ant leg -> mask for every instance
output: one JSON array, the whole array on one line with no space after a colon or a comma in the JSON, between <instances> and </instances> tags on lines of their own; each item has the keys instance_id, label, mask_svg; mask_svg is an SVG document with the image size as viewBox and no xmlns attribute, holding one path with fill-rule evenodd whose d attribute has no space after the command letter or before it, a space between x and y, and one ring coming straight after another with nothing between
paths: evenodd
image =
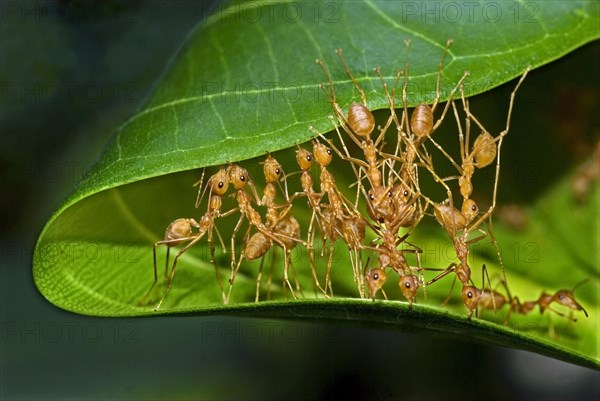
<instances>
[{"instance_id":1,"label":"ant leg","mask_svg":"<svg viewBox=\"0 0 600 401\"><path fill-rule=\"evenodd\" d=\"M436 97L433 104L431 108L433 113L437 105L441 96L441 81L443 65L444 62L449 50L449 48L453 42L453 39L448 39L446 43L442 57L438 65L438 71L436 85Z\"/></svg>"},{"instance_id":2,"label":"ant leg","mask_svg":"<svg viewBox=\"0 0 600 401\"><path fill-rule=\"evenodd\" d=\"M144 304L147 297L152 291L156 284L158 280L157 267L157 263L156 250L157 246L164 243L164 241L156 241L153 246L153 262L154 280L152 284L148 290L138 303L138 307ZM170 246L167 246L166 265L166 271L168 268L168 259ZM167 276L167 272L165 272L165 281Z\"/></svg>"},{"instance_id":3,"label":"ant leg","mask_svg":"<svg viewBox=\"0 0 600 401\"><path fill-rule=\"evenodd\" d=\"M198 186L198 192L195 203L195 208L198 208L201 203L202 200L205 192L208 187L208 185L202 189L203 185L204 178L205 172L205 168L202 169L202 174L200 180L193 184L193 187ZM210 195L209 198L210 200Z\"/></svg>"},{"instance_id":4,"label":"ant leg","mask_svg":"<svg viewBox=\"0 0 600 401\"><path fill-rule=\"evenodd\" d=\"M437 276L425 283L425 286L428 286L434 283L449 274L455 271L457 266L456 263L453 263L450 265ZM446 305L449 301L451 297L454 285L456 281L456 276L454 276L449 293L449 294L442 304L442 305Z\"/></svg>"},{"instance_id":5,"label":"ant leg","mask_svg":"<svg viewBox=\"0 0 600 401\"><path fill-rule=\"evenodd\" d=\"M350 71L345 60L342 49L337 48L339 49L336 49L336 53L342 64L347 75L353 84L354 86L358 91L362 99L364 105L366 106L367 103L365 94L363 90L353 76Z\"/></svg>"},{"instance_id":6,"label":"ant leg","mask_svg":"<svg viewBox=\"0 0 600 401\"><path fill-rule=\"evenodd\" d=\"M327 277L324 290L321 286L317 274L314 253L314 222L317 218L316 214L316 210L313 209L307 235L307 243L306 248L308 253L312 276L313 276L313 280L319 290L327 297ZM318 220L316 224L319 224Z\"/></svg>"},{"instance_id":7,"label":"ant leg","mask_svg":"<svg viewBox=\"0 0 600 401\"><path fill-rule=\"evenodd\" d=\"M227 299L222 282L221 276L215 257L215 248L212 239L213 228L217 233L218 237L222 240L216 226L212 225L208 230L207 241L209 245L211 257L211 263L213 264L218 283L221 291L223 302L225 304L227 304L228 299Z\"/></svg>"},{"instance_id":8,"label":"ant leg","mask_svg":"<svg viewBox=\"0 0 600 401\"><path fill-rule=\"evenodd\" d=\"M189 248L195 244L203 237L204 233L200 233L194 237L189 237L183 240L192 240L185 247L181 249L175 257L168 280L167 288L163 294L159 302L156 306L154 310L157 311L160 307L169 291L171 289L177 263L179 257L185 253Z\"/></svg>"},{"instance_id":9,"label":"ant leg","mask_svg":"<svg viewBox=\"0 0 600 401\"><path fill-rule=\"evenodd\" d=\"M230 278L229 280L231 285L234 278L235 267L236 265L235 246L235 242L236 236L238 232L245 217L246 216L242 213L235 226L231 236L231 269Z\"/></svg>"},{"instance_id":10,"label":"ant leg","mask_svg":"<svg viewBox=\"0 0 600 401\"><path fill-rule=\"evenodd\" d=\"M152 284L149 289L138 303L138 306L144 305L148 296L149 296L152 291L157 283L158 279L157 266L157 261L156 250L159 245L166 245L167 247L165 263L165 267L164 282L166 283L168 279L168 272L170 249L171 247L183 242L185 242L196 238L195 236L183 238L170 240L163 240L155 242L153 246L153 258L154 276L154 280Z\"/></svg>"},{"instance_id":11,"label":"ant leg","mask_svg":"<svg viewBox=\"0 0 600 401\"><path fill-rule=\"evenodd\" d=\"M229 286L225 304L227 304L229 301L236 276L244 259L244 250L241 250L239 260L234 265L235 259L235 247L234 243L236 234L240 227L244 215L242 214L232 234L231 244L232 262L230 275L229 282ZM252 225L249 225L244 238L243 243L246 244L249 238Z\"/></svg>"},{"instance_id":12,"label":"ant leg","mask_svg":"<svg viewBox=\"0 0 600 401\"><path fill-rule=\"evenodd\" d=\"M294 265L292 262L291 257L291 250L290 248L287 252L287 256L286 256L289 260L289 264L291 268L292 273L296 287L296 291L299 293L302 298L304 298L304 295L299 283Z\"/></svg>"},{"instance_id":13,"label":"ant leg","mask_svg":"<svg viewBox=\"0 0 600 401\"><path fill-rule=\"evenodd\" d=\"M421 252L416 252L415 254L417 262L417 266L419 274L419 281L420 283L424 283L424 278L423 269L421 263L420 256ZM423 285L423 292L424 300L427 300L427 296L426 287L427 286Z\"/></svg>"},{"instance_id":14,"label":"ant leg","mask_svg":"<svg viewBox=\"0 0 600 401\"><path fill-rule=\"evenodd\" d=\"M498 261L501 267L502 275L502 282L509 295L508 283L505 266L502 259L501 250L494 235L493 230L492 220L492 216L490 215L488 220L486 223L491 242L496 250Z\"/></svg>"},{"instance_id":15,"label":"ant leg","mask_svg":"<svg viewBox=\"0 0 600 401\"><path fill-rule=\"evenodd\" d=\"M256 282L256 289L255 302L259 302L260 285L261 281L263 268L264 264L265 255L264 254L261 258L261 262L260 264Z\"/></svg>"},{"instance_id":16,"label":"ant leg","mask_svg":"<svg viewBox=\"0 0 600 401\"><path fill-rule=\"evenodd\" d=\"M326 272L325 285L325 290L329 289L329 293L332 298L334 296L332 288L331 279L331 273L332 261L334 249L334 245L331 239L329 239L327 247L328 247L327 258ZM323 241L322 248L322 257L326 241Z\"/></svg>"}]
</instances>

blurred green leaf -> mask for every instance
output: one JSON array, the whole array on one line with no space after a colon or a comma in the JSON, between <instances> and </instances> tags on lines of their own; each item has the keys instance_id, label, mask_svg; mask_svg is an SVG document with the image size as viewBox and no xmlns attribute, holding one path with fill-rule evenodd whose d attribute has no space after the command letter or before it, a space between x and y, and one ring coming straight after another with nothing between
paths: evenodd
<instances>
[{"instance_id":1,"label":"blurred green leaf","mask_svg":"<svg viewBox=\"0 0 600 401\"><path fill-rule=\"evenodd\" d=\"M253 300L260 261L245 264L235 281L232 306L223 306L206 243L200 243L181 258L173 288L159 312L136 304L152 283L152 244L159 239L168 223L179 217L199 217L193 206L199 172L192 169L241 160L282 149L311 139L310 124L325 132L329 127L330 106L317 85L326 79L313 59L321 56L330 68L342 108L357 98L333 51L343 47L349 66L365 90L371 110L388 107L380 83L371 68L379 66L390 84L407 60L403 41L410 38L410 105L434 100L437 65L448 37L454 40L443 69L442 94L443 99L466 69L471 73L465 88L468 95L484 92L520 75L527 65L538 67L560 57L587 42L600 37L598 2L499 2L474 4L458 18L451 13L456 2L435 2L438 18L418 8L425 3L403 2L353 2L231 3L198 26L146 104L123 124L99 160L46 225L39 238L34 257L34 279L42 294L57 306L78 313L102 316L131 316L170 313L230 313L261 316L353 321L398 328L432 329L512 347L523 348L587 366L599 367L598 333L597 246L584 246L598 229L597 186L573 220L579 234L564 240L564 209L573 210L569 181L565 179L527 208L529 227L516 233L498 223L494 227L505 257L516 244L515 259L508 264L510 289L525 299L538 298L542 283L550 291L571 287L581 278L592 277L594 282L576 291L592 317L568 326L564 318L551 321L559 339L547 340L548 322L546 316L512 317L512 329L481 320L466 321L461 304L438 306L448 293L449 283L428 289L429 299L409 310L404 302L369 302L347 298L285 302L243 303ZM337 244L334 251L334 292L343 297L357 297L345 246ZM264 299L267 277L273 267L272 298L282 299L281 252L273 250L264 266L262 285ZM308 300L314 296L305 254L298 248L293 255L295 272ZM414 242L449 245L438 227L415 232ZM277 155L288 173L296 170L292 150ZM236 216L217 222L227 244ZM229 259L219 251L216 256L222 277L229 277ZM341 165L335 165L339 185L348 186L353 180ZM491 262L486 252L474 251L473 267ZM532 269L527 252L536 251L545 258ZM247 165L258 182L261 166L254 161ZM390 299L401 299L396 285L386 287ZM501 323L504 316L484 311L485 317ZM295 212L305 228L310 213ZM327 252L317 262L321 273L327 261ZM448 265L443 258L428 265L443 268ZM298 175L289 178L291 188L298 189ZM165 252L159 251L159 271L161 275ZM227 199L223 210L233 207L232 199ZM573 269L566 280L565 268Z\"/></svg>"}]
</instances>

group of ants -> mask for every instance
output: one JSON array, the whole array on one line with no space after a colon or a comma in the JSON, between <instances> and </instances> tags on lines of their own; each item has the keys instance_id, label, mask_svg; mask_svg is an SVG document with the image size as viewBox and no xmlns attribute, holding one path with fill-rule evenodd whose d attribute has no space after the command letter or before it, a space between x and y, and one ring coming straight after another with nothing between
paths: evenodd
<instances>
[{"instance_id":1,"label":"group of ants","mask_svg":"<svg viewBox=\"0 0 600 401\"><path fill-rule=\"evenodd\" d=\"M328 80L320 85L333 108L332 125L340 141L339 146L311 126L313 134L312 149L296 145L296 160L300 170L286 175L280 163L270 153L262 164L266 183L261 198L246 168L234 163L221 167L203 184L204 176L194 185L199 187L195 207L199 208L208 191L207 211L199 218L178 218L167 227L164 238L153 245L154 282L139 304L145 306L158 281L157 247L166 245L165 288L155 310L159 309L171 289L178 259L205 236L211 248L211 256L224 303L229 303L235 278L244 260L258 260L275 246L282 247L284 256L283 285L295 299L302 293L290 257L292 249L300 245L307 250L316 296L333 297L331 276L333 244L341 239L347 246L359 297L376 299L379 292L387 299L383 286L391 274L397 274L399 287L411 308L420 288L425 288L452 273L462 286L462 298L469 320L479 308L497 311L508 305L509 310L504 323L508 323L511 313L528 314L538 306L541 313L548 310L575 322L572 311L587 311L575 300L574 290L561 289L553 294L543 292L537 300L522 302L510 293L500 252L492 230L492 213L495 207L500 165L500 147L508 132L515 95L529 71L528 66L512 92L504 131L493 137L471 112L464 91L463 82L469 73L465 72L450 93L439 118L433 117L440 104L440 84L444 60L452 41L448 40L438 67L436 97L432 105L421 103L409 113L407 97L409 62L397 73L394 87L390 90L379 69L373 69L380 79L389 105L390 115L384 126L376 126L375 119L368 107L365 93L349 69L342 51L338 49L336 53L349 79L363 102L350 104L347 113L340 107L329 70L321 59L316 60ZM427 268L440 272L426 282L420 262L421 249L406 240L425 216L432 216L444 229L452 243L456 260L444 269ZM482 265L482 287L475 286L468 261L470 246L488 236L495 247L502 270L501 283L507 295L493 289L486 267ZM223 252L228 252L216 225L217 220L239 212L239 217L231 236L229 289L225 291L215 257L213 233L217 233ZM471 197L473 192L472 176L478 170L494 164L496 168L492 204L483 212ZM456 161L432 136L448 113L454 114L458 128L460 161ZM352 203L338 187L329 166L335 156L348 163L356 177L356 199ZM421 192L418 174L428 174L448 193L445 201L438 204ZM457 174L441 178L434 168L433 158L425 145L434 146L453 165ZM317 232L323 244L329 244L324 280L320 279L315 263L315 236ZM293 214L293 202L297 203L304 198L311 214L306 236L302 236L300 224ZM293 174L300 174L301 190L289 195L287 178ZM233 186L236 206L225 212L221 211L224 198ZM239 254L235 250L236 238L245 220L248 225ZM398 135L392 150L386 150L386 134L391 128ZM368 252L378 265L370 270L362 258L362 252ZM402 80L402 108L395 109L396 90ZM457 204L449 185L455 181L463 199ZM178 245L183 246L169 266L169 250ZM470 130L473 123L481 132L471 145ZM315 185L312 173L313 163L318 167L320 189ZM255 300L259 302L262 262L257 278ZM366 227L372 231L376 239L365 243ZM406 254L413 254L418 266L408 264ZM554 308L553 303L569 308L568 315ZM351 141L361 150L350 152L346 141ZM461 105L465 116L463 129L459 112ZM366 213L358 211L362 200ZM265 209L264 220L258 208ZM406 40L407 60L409 44ZM480 227L485 223L487 231Z\"/></svg>"}]
</instances>

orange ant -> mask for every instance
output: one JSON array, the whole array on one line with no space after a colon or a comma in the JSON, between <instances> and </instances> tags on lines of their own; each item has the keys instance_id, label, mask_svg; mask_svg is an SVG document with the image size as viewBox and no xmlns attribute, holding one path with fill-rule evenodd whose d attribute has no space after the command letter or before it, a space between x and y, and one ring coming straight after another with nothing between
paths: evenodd
<instances>
[{"instance_id":1,"label":"orange ant","mask_svg":"<svg viewBox=\"0 0 600 401\"><path fill-rule=\"evenodd\" d=\"M376 293L383 285L386 280L385 269L389 267L399 274L399 284L401 291L411 307L416 298L417 292L423 279L413 274L413 267L410 267L404 255L406 253L415 253L417 262L417 270L421 272L420 254L422 250L406 240L424 216L424 210L417 210L414 206L414 197L411 201L410 196L418 197L420 193L411 193L408 187L403 184L394 186L394 191L402 191L401 195L396 195L395 199L405 203L395 205L398 214L393 220L372 228L382 243L372 247L363 247L367 249L372 250L379 254L378 262L380 267L370 270L365 277L372 298L374 299ZM410 227L409 231L400 238L397 234L400 226ZM398 245L405 242L415 249L398 249ZM386 299L388 297L383 293Z\"/></svg>"},{"instance_id":2,"label":"orange ant","mask_svg":"<svg viewBox=\"0 0 600 401\"><path fill-rule=\"evenodd\" d=\"M455 177L444 179L439 178L433 169L430 159L424 164L436 180L445 187L449 195L447 201L442 204L436 204L428 200L433 206L436 219L446 230L454 246L460 264L452 263L445 271L425 284L429 285L451 272L455 272L457 277L464 287L471 286L471 271L467 262L470 245L486 237L487 233L479 228L482 222L489 218L489 230L492 241L496 247L500 262L501 258L497 244L491 230L491 215L495 207L500 165L500 149L504 136L508 133L510 126L510 119L516 93L529 71L529 66L521 77L511 95L505 129L494 139L471 113L464 96L463 87L460 88L463 105L467 116L466 123L467 141L464 140L462 129L459 123L459 136L462 165L457 165L451 157L447 156L460 173L459 185L463 199L461 211L452 206L452 196L450 190L444 181ZM486 212L480 215L478 206L470 197L472 190L471 178L475 167L482 168L492 163L496 158L496 171L492 204ZM468 149L470 124L471 119L484 131L476 140L473 149L470 153ZM474 230L479 230L483 235L469 240L469 234ZM452 101L455 114L458 121L458 116L454 102ZM503 278L506 282L504 267L502 263ZM469 310L469 305L465 302Z\"/></svg>"},{"instance_id":3,"label":"orange ant","mask_svg":"<svg viewBox=\"0 0 600 401\"><path fill-rule=\"evenodd\" d=\"M360 214L348 206L348 202L337 188L335 180L328 167L332 160L332 149L313 139L313 154L321 172L320 177L322 198L327 195L328 203L320 206L321 211L323 240L329 239L330 247L327 267L325 288L329 287L331 292L330 273L333 250L333 244L340 234L349 247L354 277L361 296L363 298L362 265L360 257L360 249L365 237L365 223Z\"/></svg>"},{"instance_id":4,"label":"orange ant","mask_svg":"<svg viewBox=\"0 0 600 401\"><path fill-rule=\"evenodd\" d=\"M300 233L300 225L290 211L291 205L287 189L287 182L281 164L269 154L263 165L263 171L266 181L262 203L267 209L265 226L273 231L274 234L278 234L282 236L282 240L287 246L288 250L292 249L297 245L296 241L291 239L299 239ZM243 252L244 257L248 260L254 260L262 257L261 263L257 278L255 302L258 302L265 254L272 247L273 241L263 232L259 231L254 234L245 242ZM279 205L275 203L276 194L275 181L279 184L287 203L286 205ZM286 189L281 188L280 178L284 180L284 188ZM286 206L286 209L281 213L276 210Z\"/></svg>"},{"instance_id":5,"label":"orange ant","mask_svg":"<svg viewBox=\"0 0 600 401\"><path fill-rule=\"evenodd\" d=\"M486 265L482 265L482 288L480 289L472 285L463 285L462 292L463 303L464 303L467 309L467 317L470 321L474 310L477 317L477 311L478 307L482 307L484 309L494 310L495 312L503 307L508 302L506 297L497 291L491 288L491 282L487 273ZM502 279L502 283L505 287L508 294L510 295L506 281ZM490 285L490 288L485 288L485 277Z\"/></svg>"},{"instance_id":6,"label":"orange ant","mask_svg":"<svg viewBox=\"0 0 600 401\"><path fill-rule=\"evenodd\" d=\"M230 180L236 189L236 200L238 204L238 208L241 213L240 217L233 231L231 239L231 251L232 255L229 294L226 299L229 300L235 277L244 258L250 260L260 257L271 247L271 241L282 247L284 251L284 278L285 282L291 291L293 297L297 298L292 286L288 278L288 273L290 254L291 249L298 242L303 242L296 236L299 236L299 225L295 224L290 220L280 226L281 230L286 232L291 235L284 234L283 232L276 232L276 228L267 227L262 221L260 214L252 206L252 197L243 189L249 184L253 190L255 195L256 203L260 204L254 185L248 174L247 170L237 165L231 165L227 168ZM244 239L244 248L236 265L234 246L236 235L239 230L244 219L248 220L249 226ZM249 234L252 226L263 236L256 236L250 244Z\"/></svg>"},{"instance_id":7,"label":"orange ant","mask_svg":"<svg viewBox=\"0 0 600 401\"><path fill-rule=\"evenodd\" d=\"M366 95L350 71L344 57L341 49L337 49L336 53L342 64L347 75L362 98L362 103L352 103L349 108L347 117L339 105L335 93L331 76L323 61L319 59L316 60L326 75L329 85L329 91L322 83L321 87L328 96L332 105L338 121L344 130L356 145L363 150L364 161L351 156L335 123L334 125L344 149L344 153L338 150L329 139L323 137L343 160L351 162L353 170L358 180L358 194L361 190L361 179L363 170L371 185L368 195L362 191L366 199L370 199L368 212L374 220L382 220L390 215L389 202L386 195L392 190L382 185L382 173L378 167L383 163L378 157L380 151L379 147L383 145L383 138L393 120L391 116L384 127L380 129L380 133L374 142L370 135L375 127L375 120L373 115L367 107ZM389 98L390 110L394 112L394 100ZM358 172L354 165L358 165Z\"/></svg>"},{"instance_id":8,"label":"orange ant","mask_svg":"<svg viewBox=\"0 0 600 401\"><path fill-rule=\"evenodd\" d=\"M211 261L214 266L224 302L226 302L225 292L224 292L219 271L214 258L214 246L212 240L212 234L213 230L217 233L223 249L225 249L223 241L218 230L214 224L215 219L221 217L225 217L231 214L234 210L223 213L221 213L222 197L226 192L230 183L228 174L225 169L221 169L210 177L206 188L210 188L208 209L199 221L190 218L186 219L178 219L172 222L166 230L164 239L155 243L153 247L154 275L154 281L150 288L139 303L141 305L152 291L156 284L158 279L157 274L157 265L156 250L159 245L166 245L167 249L165 267L165 279L167 283L167 287L155 309L158 310L171 288L178 259L191 247L199 241L207 234L207 238L211 251ZM184 243L188 242L186 246L180 250L174 259L170 274L168 272L170 248ZM201 186L202 179L194 185ZM196 201L196 205L199 205L200 196ZM197 228L197 232L192 231Z\"/></svg>"},{"instance_id":9,"label":"orange ant","mask_svg":"<svg viewBox=\"0 0 600 401\"><path fill-rule=\"evenodd\" d=\"M441 98L441 78L444 61L453 40L449 39L446 44L442 58L438 65L436 88L436 96L432 106L422 103L415 107L409 119L407 95L407 90L409 71L409 64L408 59L409 55L410 41L405 40L407 59L403 75L404 79L402 91L403 108L402 123L396 122L398 129L398 144L394 154L381 153L390 161L390 171L398 175L402 185L395 188L394 197L398 216L398 211L406 210L406 199L411 191L418 192L418 179L416 157L424 164L423 159L431 161L423 143L428 139L441 151L446 154L445 150L431 138L431 134L442 124L455 93L469 74L465 72L451 91L447 102L439 118L435 121L434 114ZM394 172L393 167L396 161L403 163L398 174ZM399 155L401 142L405 144L405 151ZM409 218L405 223L404 227L410 226L412 222ZM418 148L423 148L424 153L422 157ZM396 94L388 95L388 98L393 98ZM384 82L384 88L387 94L387 87ZM398 198L398 195L402 195L404 199ZM447 190L449 198L451 193Z\"/></svg>"},{"instance_id":10,"label":"orange ant","mask_svg":"<svg viewBox=\"0 0 600 401\"><path fill-rule=\"evenodd\" d=\"M383 285L387 278L385 271L386 268L392 268L399 276L399 286L404 296L408 301L410 307L414 302L422 279L413 274L413 269L408 263L403 253L415 253L418 265L417 269L421 272L420 261L420 254L422 250L411 244L416 249L398 249L398 246L406 240L410 233L405 234L402 238L397 238L397 232L388 230L385 225L373 228L382 242L374 247L366 246L363 248L377 252L379 254L378 261L380 267L370 270L365 276L366 283L370 293L370 297L374 299L377 292ZM383 296L387 299L385 292Z\"/></svg>"},{"instance_id":11,"label":"orange ant","mask_svg":"<svg viewBox=\"0 0 600 401\"><path fill-rule=\"evenodd\" d=\"M582 305L577 302L574 295L574 291L590 279L584 279L569 290L567 289L562 289L557 291L553 294L548 294L544 290L538 299L534 301L529 301L521 303L518 297L511 298L509 311L505 319L504 324L508 323L512 312L525 315L529 313L538 305L542 315L546 309L573 322L578 320L572 316L572 311L582 311L586 317L588 317L588 313ZM568 316L550 306L554 303L565 306L571 310Z\"/></svg>"},{"instance_id":12,"label":"orange ant","mask_svg":"<svg viewBox=\"0 0 600 401\"><path fill-rule=\"evenodd\" d=\"M378 68L374 69L382 80L391 111L391 115L377 139L373 141L370 136L375 126L374 118L366 106L366 95L351 73L340 49L337 53L347 75L361 96L363 104L354 103L350 106L347 119L337 102L331 77L322 60L316 60L324 72L329 83L329 97L340 124L350 137L363 151L366 161L359 160L351 157L336 124L334 126L344 149L345 154L336 149L331 141L327 140L342 159L350 161L360 184L362 174L355 171L354 164L358 164L360 172L364 171L371 184L371 188L367 194L363 192L367 201L367 211L372 219L386 225L377 230L383 244L373 249L379 253L381 271L389 265L401 275L401 288L411 304L414 300L419 281L412 273L401 251L397 250L398 242L397 235L399 226L414 227L418 222L416 207L412 204L410 194L402 185L390 186L383 185L382 174L380 167L386 165L377 156L382 152L379 148L385 134L392 121L396 121L394 101ZM370 288L371 271L366 276L367 284ZM377 274L378 282L384 281L379 278L384 276ZM322 89L327 93L323 84Z\"/></svg>"},{"instance_id":13,"label":"orange ant","mask_svg":"<svg viewBox=\"0 0 600 401\"><path fill-rule=\"evenodd\" d=\"M314 158L310 152L302 147L298 146L296 152L296 159L301 171L301 176L300 180L302 189L302 192L297 192L292 196L292 200L301 196L305 196L310 209L312 211L307 234L307 247L313 280L318 288L327 296L327 281L325 289L322 288L316 274L314 252L313 241L314 243L314 226L315 220L321 233L324 241L328 239L333 242L337 239L340 230L339 224L335 225L335 220L331 218L331 211L329 207L321 208L320 201L324 193L316 193L313 187L313 179L310 173ZM330 228L335 228L332 230L325 231L325 224Z\"/></svg>"}]
</instances>

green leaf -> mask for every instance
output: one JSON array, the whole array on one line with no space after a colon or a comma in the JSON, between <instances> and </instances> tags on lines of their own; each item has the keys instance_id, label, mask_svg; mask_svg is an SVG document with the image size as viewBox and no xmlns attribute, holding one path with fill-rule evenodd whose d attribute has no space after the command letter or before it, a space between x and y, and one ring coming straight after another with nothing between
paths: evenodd
<instances>
[{"instance_id":1,"label":"green leaf","mask_svg":"<svg viewBox=\"0 0 600 401\"><path fill-rule=\"evenodd\" d=\"M527 65L539 67L600 36L598 2L492 2L469 6L452 15L456 2L434 2L434 10L427 13L422 2L308 2L284 3L231 3L198 25L147 103L123 124L98 161L45 226L36 246L33 273L37 287L47 299L59 307L78 313L101 316L136 316L169 313L228 313L282 317L356 321L400 328L412 327L444 331L505 345L528 349L587 366L600 367L598 346L597 247L586 245L598 230L597 217L597 185L575 219L565 222L564 211L573 209L568 177L552 185L553 190L527 204L530 226L518 234L498 223L494 227L505 256L516 242L516 254L532 251L525 245L532 242L544 257L544 267L533 269L521 256L507 267L511 290L528 300L538 296L543 286L549 291L571 287L580 279L591 276L595 281L576 291L591 317L571 325L556 316L551 323L560 338L547 341L548 322L545 316L511 317L512 329L481 320L467 321L457 298L447 307L438 306L448 293L449 283L428 289L429 298L409 310L404 302L370 302L351 299L313 300L312 281L304 253L298 248L293 255L294 267L307 301L244 303L253 300L260 261L243 265L232 292L234 303L224 307L206 242L202 242L181 257L173 288L159 312L136 305L152 282L152 244L160 238L169 222L181 217L199 217L194 205L198 168L241 160L287 148L311 139L310 124L325 132L330 128L331 107L318 85L326 79L314 60L320 56L329 67L343 109L358 98L335 56L334 49L343 48L348 64L365 91L370 109L385 109L388 105L373 67L379 65L389 85L406 62L404 39L411 39L409 105L434 100L437 67L447 38L454 39L443 68L442 99L446 97L466 69L471 72L465 86L467 96L485 92L521 74ZM334 292L342 297L357 297L345 246L337 243L334 254ZM271 287L273 298L282 300L281 253L276 249L264 266L262 286L264 292L270 267L275 271ZM419 244L448 244L440 228L432 224L410 238ZM340 186L347 187L354 179L341 162L332 167ZM276 155L288 173L296 170L292 149ZM227 244L237 215L217 222ZM225 282L229 274L229 259L217 248L217 262ZM473 266L491 262L486 252L474 252ZM449 262L429 257L425 245L424 261L443 269ZM258 182L262 167L252 160L246 165ZM305 231L310 213L295 212ZM501 323L504 316L485 311L483 316ZM401 299L398 289L386 287L390 299ZM158 251L160 276L165 255L164 248ZM298 190L298 175L289 178L290 187ZM327 261L327 253L318 262L320 275ZM226 199L223 211L233 207L233 199ZM509 98L503 97L502 116Z\"/></svg>"}]
</instances>

